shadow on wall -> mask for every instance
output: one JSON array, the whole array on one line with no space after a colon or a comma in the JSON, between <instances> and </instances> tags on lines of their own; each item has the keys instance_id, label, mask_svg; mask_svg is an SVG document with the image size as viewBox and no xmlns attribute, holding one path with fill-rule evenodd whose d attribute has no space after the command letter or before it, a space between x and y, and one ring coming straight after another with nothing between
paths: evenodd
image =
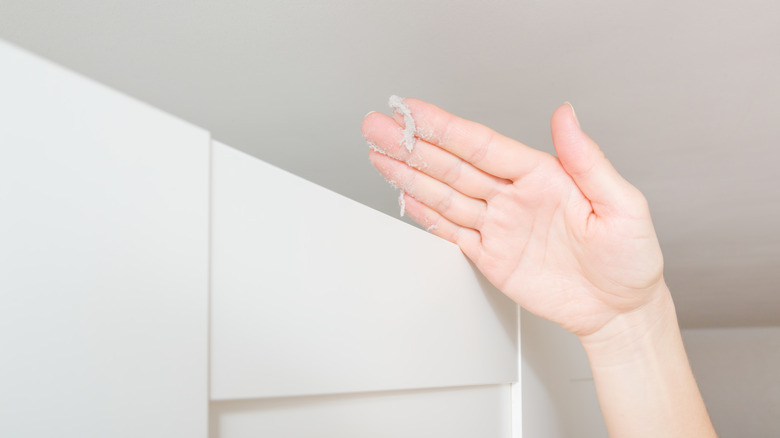
<instances>
[{"instance_id":1,"label":"shadow on wall","mask_svg":"<svg viewBox=\"0 0 780 438\"><path fill-rule=\"evenodd\" d=\"M752 327L746 328L712 329L690 329L681 331L693 372L716 430L721 437L780 437L780 347L780 327Z\"/></svg>"},{"instance_id":2,"label":"shadow on wall","mask_svg":"<svg viewBox=\"0 0 780 438\"><path fill-rule=\"evenodd\" d=\"M604 438L607 433L596 395L595 388L585 352L575 335L568 332L555 323L542 319L524 310L521 314L522 383L522 399L523 435L531 437L542 436L550 438L564 437L595 438ZM525 402L533 399L533 403Z\"/></svg>"}]
</instances>

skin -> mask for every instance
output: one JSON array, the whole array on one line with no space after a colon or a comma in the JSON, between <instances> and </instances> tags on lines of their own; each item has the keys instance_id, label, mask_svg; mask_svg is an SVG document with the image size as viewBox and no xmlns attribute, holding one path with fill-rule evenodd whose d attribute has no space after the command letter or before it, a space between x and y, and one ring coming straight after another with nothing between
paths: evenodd
<instances>
[{"instance_id":1,"label":"skin","mask_svg":"<svg viewBox=\"0 0 780 438\"><path fill-rule=\"evenodd\" d=\"M463 252L496 287L527 310L555 322L578 336L588 354L602 410L611 437L711 437L715 434L685 356L671 296L663 278L663 259L645 197L614 169L596 143L582 131L571 104L563 104L552 114L551 129L557 157L527 146L475 122L462 119L422 100L405 98L416 125L414 150L410 153L403 144L404 116L369 113L361 124L364 137L372 146L368 159L386 179L402 190L407 214L431 232L459 246Z\"/></svg>"}]
</instances>

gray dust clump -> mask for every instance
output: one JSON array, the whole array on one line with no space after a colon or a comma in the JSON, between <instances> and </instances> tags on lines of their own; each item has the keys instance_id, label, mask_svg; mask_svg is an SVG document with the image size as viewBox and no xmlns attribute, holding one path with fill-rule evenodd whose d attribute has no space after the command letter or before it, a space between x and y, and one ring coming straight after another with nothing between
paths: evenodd
<instances>
[{"instance_id":1,"label":"gray dust clump","mask_svg":"<svg viewBox=\"0 0 780 438\"><path fill-rule=\"evenodd\" d=\"M405 201L405 197L404 199L405 192L401 189L399 196L400 216L400 217L404 217L406 208Z\"/></svg>"},{"instance_id":2,"label":"gray dust clump","mask_svg":"<svg viewBox=\"0 0 780 438\"><path fill-rule=\"evenodd\" d=\"M389 99L388 103L391 108L403 115L405 126L403 133L403 138L401 144L403 144L410 153L413 150L415 141L415 135L416 127L409 108L404 102L402 98L396 95L392 95Z\"/></svg>"}]
</instances>

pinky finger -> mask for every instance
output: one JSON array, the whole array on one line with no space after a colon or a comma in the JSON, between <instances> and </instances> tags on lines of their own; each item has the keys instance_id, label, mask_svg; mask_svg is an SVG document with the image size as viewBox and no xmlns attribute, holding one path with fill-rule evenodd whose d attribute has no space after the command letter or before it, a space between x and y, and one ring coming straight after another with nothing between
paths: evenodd
<instances>
[{"instance_id":1,"label":"pinky finger","mask_svg":"<svg viewBox=\"0 0 780 438\"><path fill-rule=\"evenodd\" d=\"M459 226L444 217L437 212L408 194L403 193L406 214L416 222L426 228L426 230L437 236L449 241L459 246L463 253L476 263L480 253L481 241L481 236L479 232L473 229Z\"/></svg>"}]
</instances>

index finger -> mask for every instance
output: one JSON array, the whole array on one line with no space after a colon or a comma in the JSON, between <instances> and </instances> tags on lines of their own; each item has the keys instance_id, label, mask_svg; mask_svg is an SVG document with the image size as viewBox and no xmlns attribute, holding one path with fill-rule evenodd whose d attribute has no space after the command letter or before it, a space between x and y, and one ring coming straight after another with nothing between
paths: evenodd
<instances>
[{"instance_id":1,"label":"index finger","mask_svg":"<svg viewBox=\"0 0 780 438\"><path fill-rule=\"evenodd\" d=\"M535 168L548 154L529 147L513 139L502 135L482 124L458 117L432 104L413 98L406 98L402 100L408 107L415 124L415 135L420 138L457 156L486 172L498 177L513 180L520 179ZM402 113L394 112L394 118L401 126L405 126Z\"/></svg>"}]
</instances>

